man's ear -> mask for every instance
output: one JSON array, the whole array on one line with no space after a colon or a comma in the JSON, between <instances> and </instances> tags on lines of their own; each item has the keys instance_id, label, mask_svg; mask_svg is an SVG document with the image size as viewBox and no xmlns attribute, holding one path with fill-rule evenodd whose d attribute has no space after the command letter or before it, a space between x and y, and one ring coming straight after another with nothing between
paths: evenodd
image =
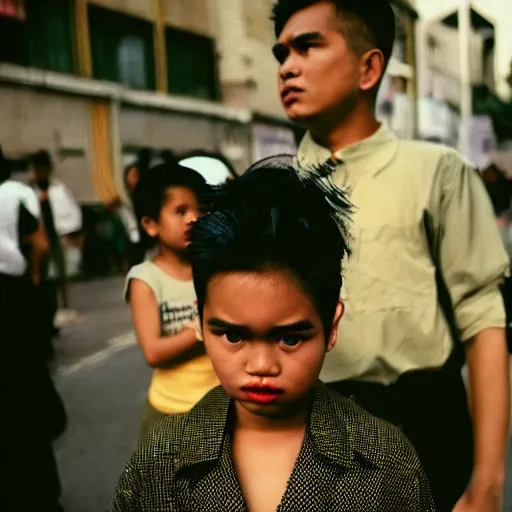
<instances>
[{"instance_id":1,"label":"man's ear","mask_svg":"<svg viewBox=\"0 0 512 512\"><path fill-rule=\"evenodd\" d=\"M360 60L360 75L359 86L362 91L368 91L377 88L385 72L385 59L383 53L377 49L372 49L363 55Z\"/></svg>"},{"instance_id":2,"label":"man's ear","mask_svg":"<svg viewBox=\"0 0 512 512\"><path fill-rule=\"evenodd\" d=\"M141 225L145 232L152 238L156 238L158 235L158 226L155 220L151 219L151 218L146 216L141 218Z\"/></svg>"},{"instance_id":3,"label":"man's ear","mask_svg":"<svg viewBox=\"0 0 512 512\"><path fill-rule=\"evenodd\" d=\"M344 303L340 300L337 305L336 308L332 326L331 331L327 345L327 352L330 352L334 347L336 345L338 330L339 323L343 315L344 311Z\"/></svg>"}]
</instances>

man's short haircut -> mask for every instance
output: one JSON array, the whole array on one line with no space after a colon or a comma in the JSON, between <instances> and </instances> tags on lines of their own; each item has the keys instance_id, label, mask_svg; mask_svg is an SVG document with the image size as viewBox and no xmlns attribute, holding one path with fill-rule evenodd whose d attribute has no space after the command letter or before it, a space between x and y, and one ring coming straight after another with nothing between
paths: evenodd
<instances>
[{"instance_id":1,"label":"man's short haircut","mask_svg":"<svg viewBox=\"0 0 512 512\"><path fill-rule=\"evenodd\" d=\"M348 216L351 207L343 192L330 183L310 178L300 179L290 157L274 157L257 164L242 176L215 188L206 215L198 220L192 230L192 241L190 252L200 317L202 318L208 283L217 275L229 272L261 272L279 270L287 271L297 282L312 301L321 317L326 338L330 332L342 284L342 259L349 254Z\"/></svg>"},{"instance_id":2,"label":"man's short haircut","mask_svg":"<svg viewBox=\"0 0 512 512\"><path fill-rule=\"evenodd\" d=\"M154 220L158 220L162 209L165 203L169 188L183 187L192 191L196 196L201 205L205 202L208 194L209 188L204 178L197 172L177 164L161 164L151 168L142 174L134 192L133 201L136 216L140 220L144 217L148 217Z\"/></svg>"},{"instance_id":3,"label":"man's short haircut","mask_svg":"<svg viewBox=\"0 0 512 512\"><path fill-rule=\"evenodd\" d=\"M395 15L388 0L328 0L336 6L340 23L340 31L356 54L361 54L373 48L379 49L384 54L386 66L391 58L394 43L396 27ZM273 7L272 18L274 22L276 39L280 35L288 20L296 13L317 3L322 0L277 0Z\"/></svg>"},{"instance_id":4,"label":"man's short haircut","mask_svg":"<svg viewBox=\"0 0 512 512\"><path fill-rule=\"evenodd\" d=\"M40 150L33 154L31 158L32 165L40 169L43 169L50 173L53 169L53 164L52 159L50 153L46 150Z\"/></svg>"}]
</instances>

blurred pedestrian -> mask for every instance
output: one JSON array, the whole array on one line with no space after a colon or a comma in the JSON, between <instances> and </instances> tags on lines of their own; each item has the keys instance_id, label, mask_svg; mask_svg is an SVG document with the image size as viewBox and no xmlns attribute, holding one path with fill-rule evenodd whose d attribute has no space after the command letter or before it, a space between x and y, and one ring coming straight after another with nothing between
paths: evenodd
<instances>
[{"instance_id":1,"label":"blurred pedestrian","mask_svg":"<svg viewBox=\"0 0 512 512\"><path fill-rule=\"evenodd\" d=\"M42 280L42 264L49 248L40 214L37 197L30 187L11 180L7 165L0 148L0 324L2 332L2 342L0 346L0 387L2 395L2 418L0 422L1 441L0 448L0 509L4 512L60 511L60 481L51 442L65 429L66 417L63 405L54 387L42 348L40 314L41 303L38 294Z\"/></svg>"},{"instance_id":2,"label":"blurred pedestrian","mask_svg":"<svg viewBox=\"0 0 512 512\"><path fill-rule=\"evenodd\" d=\"M334 389L351 397L372 413L399 426L415 446L429 478L438 512L466 511L498 512L503 491L509 416L509 368L505 334L505 313L499 288L509 263L501 240L490 203L478 173L455 150L416 141L401 141L377 121L375 114L377 92L392 53L395 34L395 15L388 0L303 0L295 2L278 0L274 7L276 43L273 50L278 63L281 100L290 119L309 129L298 149L298 161L303 173L314 172L320 163L330 165L325 177L349 192L356 209L353 228L355 240L353 257L347 262L344 296L347 312L340 324L338 344L327 356L321 376ZM460 370L466 358L470 368L471 416Z\"/></svg>"},{"instance_id":3,"label":"blurred pedestrian","mask_svg":"<svg viewBox=\"0 0 512 512\"><path fill-rule=\"evenodd\" d=\"M107 205L107 209L114 215L114 241L117 264L124 273L132 266L142 263L146 258L148 240L138 222L133 209L133 200L134 192L141 177L147 173L152 160L152 151L148 148L142 148L135 157L129 157L125 163L124 176L124 183L127 202L118 196Z\"/></svg>"},{"instance_id":4,"label":"blurred pedestrian","mask_svg":"<svg viewBox=\"0 0 512 512\"><path fill-rule=\"evenodd\" d=\"M201 343L197 328L198 314L191 265L188 254L189 238L192 225L201 214L208 187L204 179L195 171L176 165L161 164L142 175L135 190L134 199L135 212L146 234L157 242L158 250L156 257L132 268L126 279L125 299L130 304L134 325L141 348L148 363L154 370L141 430L142 435L151 423L167 414L185 412L201 399L205 393L219 383Z\"/></svg>"},{"instance_id":5,"label":"blurred pedestrian","mask_svg":"<svg viewBox=\"0 0 512 512\"><path fill-rule=\"evenodd\" d=\"M50 244L50 256L46 274L43 284L45 298L44 303L47 324L46 328L51 337L59 334L59 327L55 324L57 312L59 308L59 292L63 310L61 314L63 321L70 321L76 316L76 312L70 310L68 290L68 274L65 251L63 244L64 237L76 234L82 230L82 216L80 208L68 188L59 180L53 176L54 167L49 151L41 150L31 156L30 160L33 174L32 181L40 201L42 217Z\"/></svg>"}]
</instances>

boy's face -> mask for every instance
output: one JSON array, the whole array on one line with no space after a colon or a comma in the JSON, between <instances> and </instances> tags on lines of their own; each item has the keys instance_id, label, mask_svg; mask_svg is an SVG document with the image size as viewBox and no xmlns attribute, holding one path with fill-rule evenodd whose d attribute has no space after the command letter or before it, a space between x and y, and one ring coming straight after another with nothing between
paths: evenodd
<instances>
[{"instance_id":1,"label":"boy's face","mask_svg":"<svg viewBox=\"0 0 512 512\"><path fill-rule=\"evenodd\" d=\"M183 251L190 245L190 233L192 226L201 214L201 208L194 192L185 187L172 187L167 190L166 195L166 199L160 213L158 221L153 220L146 217L141 220L144 228L151 237L159 239L160 243L176 251Z\"/></svg>"},{"instance_id":2,"label":"boy's face","mask_svg":"<svg viewBox=\"0 0 512 512\"><path fill-rule=\"evenodd\" d=\"M320 316L310 298L290 275L283 271L267 272L233 272L214 276L208 285L203 314L203 336L207 352L223 387L246 411L260 416L283 418L296 414L303 406L318 378L325 356L335 346L337 326L342 313L342 304L338 307L332 331L325 334Z\"/></svg>"}]
</instances>

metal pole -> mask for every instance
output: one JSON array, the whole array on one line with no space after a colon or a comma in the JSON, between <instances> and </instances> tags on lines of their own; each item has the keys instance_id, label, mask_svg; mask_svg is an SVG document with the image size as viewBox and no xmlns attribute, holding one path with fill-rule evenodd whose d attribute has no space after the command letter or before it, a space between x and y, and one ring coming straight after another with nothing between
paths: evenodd
<instances>
[{"instance_id":1,"label":"metal pole","mask_svg":"<svg viewBox=\"0 0 512 512\"><path fill-rule=\"evenodd\" d=\"M470 15L471 5L471 0L460 0L459 11L459 37L460 59L460 82L461 86L460 103L461 120L460 137L460 150L464 156L470 157L470 145L469 141L470 129L470 121L472 114L472 91L471 68L471 19Z\"/></svg>"}]
</instances>

